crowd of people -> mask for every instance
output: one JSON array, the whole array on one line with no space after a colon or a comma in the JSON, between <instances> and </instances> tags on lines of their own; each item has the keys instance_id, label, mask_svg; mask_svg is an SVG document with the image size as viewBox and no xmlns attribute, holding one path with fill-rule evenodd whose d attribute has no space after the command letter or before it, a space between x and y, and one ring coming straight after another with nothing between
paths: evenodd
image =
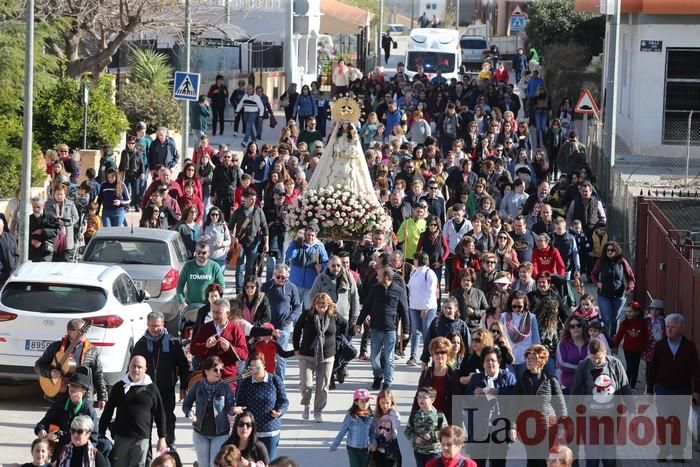
<instances>
[{"instance_id":1,"label":"crowd of people","mask_svg":"<svg viewBox=\"0 0 700 467\"><path fill-rule=\"evenodd\" d=\"M52 179L50 201L33 200L31 258L36 261L71 260L77 242L104 226L123 225L127 210L142 211L141 227L178 230L191 256L177 285L181 309L201 304L189 343L168 335L161 313L150 313L147 333L136 343L126 376L107 393L98 356L84 337L75 353L88 371L76 373L35 429L34 465L45 465L49 456L60 465L144 466L154 445L162 453L151 465L176 466L175 422L178 415L191 419L196 456L200 466L292 465L287 458L273 462L284 431L283 419L287 408L286 358L299 359L302 417L321 424L330 392L348 378L348 363L357 357L371 362L366 388L357 389L331 450L336 450L345 438L350 466L400 466L402 457L414 457L417 466L485 466L488 458L470 459L460 450L468 434L452 419L453 396L546 395L548 414L567 415L563 395L591 395L598 377L612 378L616 394L630 394L638 387L640 361L646 362L645 388L649 393L690 395L700 392L700 363L695 345L683 336L684 316L666 313L662 300L654 300L646 310L631 298L635 288L634 274L619 245L606 231L606 211L570 117L570 98L553 110L539 71L522 70L522 80L513 86L488 73L459 81L420 72L409 80L401 63L393 77L376 74L339 80L335 90L355 96L364 104L363 122L357 129L372 182L392 224L391 232L377 229L354 241L320 238L316 223L290 233L288 211L307 187L330 133L328 100L316 82L297 91L291 84L281 99L286 119L278 141L262 144L260 127L268 110L260 95L243 81L235 101L218 81L209 94L220 105L233 104L246 132L241 154L223 144L213 149L205 133L177 177L173 176L181 155L163 127L152 141L139 123L118 162L105 147L99 168L74 190L79 170L62 145L49 168ZM413 406L403 421L391 390L399 357L409 366L422 366ZM65 336L36 362L37 373L50 377L55 351L65 348L83 322L72 320ZM528 465L571 464L576 454L565 446L555 446L547 457L528 459ZM235 269L235 298L224 299L224 269ZM614 465L612 457L588 458L587 466ZM396 439L403 432L414 452L402 452ZM87 395L92 391L103 411L99 420ZM213 132L223 128L221 113L213 112ZM678 453L661 451L658 459L679 458ZM506 465L506 460L493 454L490 465ZM175 403L178 380L182 414ZM152 425L157 427L158 440L151 440ZM333 73L348 73L344 62ZM625 364L615 356L621 346Z\"/></svg>"}]
</instances>

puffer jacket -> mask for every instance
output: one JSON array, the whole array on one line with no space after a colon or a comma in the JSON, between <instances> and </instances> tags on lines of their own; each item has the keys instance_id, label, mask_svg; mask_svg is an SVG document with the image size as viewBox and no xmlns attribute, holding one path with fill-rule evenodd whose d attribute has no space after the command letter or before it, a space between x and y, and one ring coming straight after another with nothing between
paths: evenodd
<instances>
[{"instance_id":1,"label":"puffer jacket","mask_svg":"<svg viewBox=\"0 0 700 467\"><path fill-rule=\"evenodd\" d=\"M454 289L449 295L457 300L461 317L472 331L480 327L481 320L485 314L486 310L489 306L484 293L479 289L475 287L471 287L469 291L465 291L461 288ZM467 316L466 311L467 307L471 307L474 311L473 315Z\"/></svg>"},{"instance_id":2,"label":"puffer jacket","mask_svg":"<svg viewBox=\"0 0 700 467\"><path fill-rule=\"evenodd\" d=\"M557 378L549 375L545 372L542 373L542 379L537 386L533 386L532 373L527 369L517 380L514 391L514 395L533 396L537 396L538 405L537 410L542 416L546 427L552 424L553 417L558 417L567 416L567 407L564 398L561 386ZM531 397L530 400L535 400Z\"/></svg>"}]
</instances>

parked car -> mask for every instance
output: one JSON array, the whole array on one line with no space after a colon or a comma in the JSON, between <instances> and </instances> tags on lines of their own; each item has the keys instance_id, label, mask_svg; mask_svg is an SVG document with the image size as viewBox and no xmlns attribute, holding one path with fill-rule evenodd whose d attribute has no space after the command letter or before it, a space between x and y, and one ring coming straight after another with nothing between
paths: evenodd
<instances>
[{"instance_id":1,"label":"parked car","mask_svg":"<svg viewBox=\"0 0 700 467\"><path fill-rule=\"evenodd\" d=\"M466 35L462 35L460 39L460 44L462 59L462 63L465 68L473 69L479 69L484 61L489 52L488 42L486 38L482 36Z\"/></svg>"},{"instance_id":2,"label":"parked car","mask_svg":"<svg viewBox=\"0 0 700 467\"><path fill-rule=\"evenodd\" d=\"M409 32L409 27L403 24L387 24L387 30L390 36L397 36L404 35Z\"/></svg>"},{"instance_id":3,"label":"parked car","mask_svg":"<svg viewBox=\"0 0 700 467\"><path fill-rule=\"evenodd\" d=\"M132 278L137 289L148 291L150 298L149 303L151 308L164 314L168 331L175 336L179 334L179 313L176 289L182 267L188 259L186 248L178 232L168 230L124 227L110 227L99 230L91 240L84 253L82 262L94 264L117 264L124 268Z\"/></svg>"},{"instance_id":4,"label":"parked car","mask_svg":"<svg viewBox=\"0 0 700 467\"><path fill-rule=\"evenodd\" d=\"M151 309L147 302L148 292L137 289L126 271L118 266L66 263L39 263L27 262L15 271L6 283L0 295L0 379L18 381L39 379L34 370L34 364L49 344L62 338L66 332L67 324L71 319L81 318L92 323L86 337L100 350L104 374L107 384L113 384L123 377L128 367L129 355L134 344L146 331L146 318Z\"/></svg>"}]
</instances>

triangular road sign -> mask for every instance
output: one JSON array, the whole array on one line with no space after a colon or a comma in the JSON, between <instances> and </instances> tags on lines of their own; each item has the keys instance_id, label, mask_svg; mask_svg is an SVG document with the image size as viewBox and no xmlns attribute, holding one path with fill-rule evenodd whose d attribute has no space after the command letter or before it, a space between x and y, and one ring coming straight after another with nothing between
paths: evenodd
<instances>
[{"instance_id":1,"label":"triangular road sign","mask_svg":"<svg viewBox=\"0 0 700 467\"><path fill-rule=\"evenodd\" d=\"M516 7L513 11L511 15L512 16L523 16L523 13L520 7L521 6L516 6Z\"/></svg>"},{"instance_id":2,"label":"triangular road sign","mask_svg":"<svg viewBox=\"0 0 700 467\"><path fill-rule=\"evenodd\" d=\"M594 115L598 115L600 111L589 89L584 89L578 100L578 101L573 111L580 114Z\"/></svg>"}]
</instances>

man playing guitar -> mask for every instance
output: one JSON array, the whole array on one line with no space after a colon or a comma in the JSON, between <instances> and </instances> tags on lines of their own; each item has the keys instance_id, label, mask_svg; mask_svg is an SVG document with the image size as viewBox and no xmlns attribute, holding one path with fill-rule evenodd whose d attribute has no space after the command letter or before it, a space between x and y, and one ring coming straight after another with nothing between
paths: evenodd
<instances>
[{"instance_id":1,"label":"man playing guitar","mask_svg":"<svg viewBox=\"0 0 700 467\"><path fill-rule=\"evenodd\" d=\"M68 359L74 359L76 367L86 367L93 387L88 390L87 401L93 401L92 391L96 391L97 397L96 407L100 409L104 408L107 398L107 389L103 373L99 352L83 334ZM35 363L35 372L40 376L56 380L62 377L67 378L71 375L64 375L56 367L58 361L57 354L61 355L64 351L70 347L71 342L77 338L85 324L84 320L78 318L70 320L67 325L67 333L61 340L51 343L46 349L42 355Z\"/></svg>"}]
</instances>

